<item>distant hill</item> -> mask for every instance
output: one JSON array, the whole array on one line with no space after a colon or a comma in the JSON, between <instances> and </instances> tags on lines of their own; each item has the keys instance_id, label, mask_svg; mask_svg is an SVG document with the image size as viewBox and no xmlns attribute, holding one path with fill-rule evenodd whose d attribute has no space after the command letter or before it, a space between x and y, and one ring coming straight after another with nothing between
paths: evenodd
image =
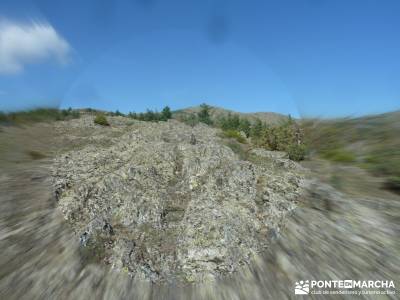
<instances>
[{"instance_id":1,"label":"distant hill","mask_svg":"<svg viewBox=\"0 0 400 300\"><path fill-rule=\"evenodd\" d=\"M247 118L250 121L254 121L259 118L261 121L271 125L276 124L283 120L287 119L287 116L281 114L270 112L263 112L247 113L237 112L230 110L218 107L210 106L210 113L213 120L221 116L229 114L229 113L238 115L243 118ZM187 115L199 112L200 110L200 106L193 107L189 107L184 109L174 111L172 115L176 118Z\"/></svg>"}]
</instances>

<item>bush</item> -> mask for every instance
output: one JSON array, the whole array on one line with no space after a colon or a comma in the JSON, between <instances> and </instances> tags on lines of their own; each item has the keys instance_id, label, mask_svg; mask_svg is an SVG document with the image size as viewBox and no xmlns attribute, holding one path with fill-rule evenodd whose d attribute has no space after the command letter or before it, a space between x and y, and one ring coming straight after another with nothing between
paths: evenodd
<instances>
[{"instance_id":1,"label":"bush","mask_svg":"<svg viewBox=\"0 0 400 300\"><path fill-rule=\"evenodd\" d=\"M228 113L228 114L219 117L216 123L223 131L223 136L236 139L240 143L246 143L247 139L239 132L243 132L247 138L251 137L251 142L254 146L263 148L274 151L283 151L288 152L290 159L298 161L304 159L306 154L306 148L304 144L304 137L303 132L300 127L290 116L279 124L267 126L268 125L257 118L252 124L247 118L242 118L238 115Z\"/></svg>"},{"instance_id":2,"label":"bush","mask_svg":"<svg viewBox=\"0 0 400 300\"><path fill-rule=\"evenodd\" d=\"M242 136L241 133L235 130L229 129L231 130L227 130L223 131L223 136L227 138L232 138L239 142L243 144L247 142L245 137Z\"/></svg>"},{"instance_id":3,"label":"bush","mask_svg":"<svg viewBox=\"0 0 400 300\"><path fill-rule=\"evenodd\" d=\"M303 151L300 149L296 149L297 145L303 144L303 134L300 128L296 122L289 116L288 119L282 122L278 125L272 126L267 126L261 127L261 125L258 121L258 131L260 131L259 135L254 135L253 139L257 141L257 143L266 148L272 150L285 151L289 151L288 147L292 147L294 151Z\"/></svg>"},{"instance_id":4,"label":"bush","mask_svg":"<svg viewBox=\"0 0 400 300\"><path fill-rule=\"evenodd\" d=\"M299 161L304 160L306 153L306 149L305 145L299 144L292 144L287 148L287 152L290 160Z\"/></svg>"},{"instance_id":5,"label":"bush","mask_svg":"<svg viewBox=\"0 0 400 300\"><path fill-rule=\"evenodd\" d=\"M104 114L100 114L96 115L96 116L94 120L94 123L100 125L104 126L108 126L111 124L109 124L107 119Z\"/></svg>"},{"instance_id":6,"label":"bush","mask_svg":"<svg viewBox=\"0 0 400 300\"><path fill-rule=\"evenodd\" d=\"M356 158L354 154L353 153L343 149L338 148L340 149L337 149L327 150L322 153L322 157L329 160L337 162L341 162L346 163L354 162Z\"/></svg>"}]
</instances>

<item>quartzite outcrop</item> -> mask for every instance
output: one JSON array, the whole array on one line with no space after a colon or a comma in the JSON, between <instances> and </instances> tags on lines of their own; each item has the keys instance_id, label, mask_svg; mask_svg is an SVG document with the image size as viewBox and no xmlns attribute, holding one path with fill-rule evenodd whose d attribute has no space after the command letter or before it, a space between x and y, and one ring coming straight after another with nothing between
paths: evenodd
<instances>
[{"instance_id":1,"label":"quartzite outcrop","mask_svg":"<svg viewBox=\"0 0 400 300\"><path fill-rule=\"evenodd\" d=\"M76 233L76 239L87 258L94 262L108 264L114 269L127 273L137 279L150 280L154 282L179 280L192 282L209 280L235 271L268 245L270 238L277 235L287 216L296 206L296 200L302 190L302 170L297 164L285 158L281 152L275 155L261 149L255 149L249 152L249 160L244 161L227 146L218 134L218 130L202 124L192 127L174 120L158 123L135 121L122 117L109 117L111 126L105 127L93 124L93 116L87 115L77 120L55 122L61 147L53 165L53 176L58 205L66 220Z\"/></svg>"}]
</instances>

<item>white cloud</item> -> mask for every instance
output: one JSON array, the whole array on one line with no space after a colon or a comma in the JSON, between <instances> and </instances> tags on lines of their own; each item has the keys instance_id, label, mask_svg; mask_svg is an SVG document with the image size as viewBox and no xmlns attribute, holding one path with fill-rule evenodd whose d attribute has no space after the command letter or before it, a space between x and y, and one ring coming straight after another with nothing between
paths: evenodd
<instances>
[{"instance_id":1,"label":"white cloud","mask_svg":"<svg viewBox=\"0 0 400 300\"><path fill-rule=\"evenodd\" d=\"M50 59L55 59L58 63L63 64L67 63L71 48L66 40L59 35L51 25L42 23L32 22L28 24L19 24L6 21L0 22L0 73L12 74L22 72L26 64L38 63Z\"/></svg>"}]
</instances>

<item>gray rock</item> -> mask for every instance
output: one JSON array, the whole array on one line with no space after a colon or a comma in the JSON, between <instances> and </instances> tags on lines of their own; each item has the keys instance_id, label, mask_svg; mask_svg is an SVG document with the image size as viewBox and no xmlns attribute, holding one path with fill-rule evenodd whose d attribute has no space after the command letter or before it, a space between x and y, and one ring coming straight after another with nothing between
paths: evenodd
<instances>
[{"instance_id":1,"label":"gray rock","mask_svg":"<svg viewBox=\"0 0 400 300\"><path fill-rule=\"evenodd\" d=\"M170 280L197 281L207 281L236 270L268 245L270 238L275 238L285 220L286 215L295 208L295 200L302 190L302 177L296 163L282 159L283 155L269 154L268 158L278 165L284 162L292 167L271 166L243 161L229 148L223 145L216 129L201 124L192 128L174 120L156 123L140 122L124 125L121 117L115 120L110 118L111 128L97 129L84 117L75 121L75 131L67 134L72 141L82 131L93 130L81 147L59 155L55 160L53 174L59 208L68 222L80 237L80 243L84 248L89 244L103 249L99 254L116 270L128 272L132 277L154 281ZM60 136L68 130L70 122L58 122ZM104 140L110 141L105 146Z\"/></svg>"},{"instance_id":2,"label":"gray rock","mask_svg":"<svg viewBox=\"0 0 400 300\"><path fill-rule=\"evenodd\" d=\"M286 152L280 151L271 151L260 148L256 148L251 150L250 153L255 154L255 155L271 159L280 159L287 158L288 156Z\"/></svg>"}]
</instances>

